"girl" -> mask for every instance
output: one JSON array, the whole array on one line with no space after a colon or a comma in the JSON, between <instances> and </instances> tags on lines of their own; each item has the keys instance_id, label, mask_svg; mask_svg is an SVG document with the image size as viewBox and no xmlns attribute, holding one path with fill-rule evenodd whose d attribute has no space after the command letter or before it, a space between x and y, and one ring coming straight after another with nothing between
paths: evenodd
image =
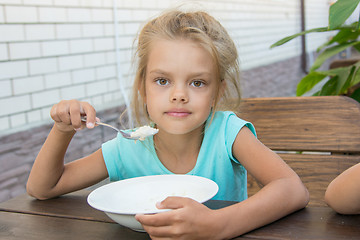
<instances>
[{"instance_id":1,"label":"girl","mask_svg":"<svg viewBox=\"0 0 360 240\"><path fill-rule=\"evenodd\" d=\"M159 130L158 134L140 143L124 139L120 136L103 144L102 148L90 155L65 165L63 159L69 143L78 129L95 127L96 111L88 103L75 100L59 102L50 111L55 124L35 161L27 183L27 192L38 199L46 199L87 187L108 177L112 181L146 175L161 174L194 174L213 179L219 186L219 191L214 199L240 201L235 205L218 210L212 210L188 198L170 197L158 204L157 208L169 208L175 210L153 215L136 215L137 219L153 239L228 239L242 234L276 220L307 205L308 199L308 192L295 172L288 167L281 158L257 140L253 125L237 117L233 112L220 110L230 106L230 98L234 93L240 99L238 88L239 72L236 47L226 31L214 18L203 12L185 12L172 10L147 23L138 36L137 49L138 66L133 89L133 103L138 122L141 116L146 116ZM247 198L246 168L264 187L254 196ZM88 116L86 125L79 119L84 115Z\"/></svg>"}]
</instances>

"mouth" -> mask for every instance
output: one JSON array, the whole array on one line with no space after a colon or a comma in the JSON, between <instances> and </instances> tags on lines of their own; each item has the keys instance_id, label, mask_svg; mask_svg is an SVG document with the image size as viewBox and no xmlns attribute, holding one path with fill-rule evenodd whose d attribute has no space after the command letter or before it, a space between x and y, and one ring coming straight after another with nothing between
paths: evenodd
<instances>
[{"instance_id":1,"label":"mouth","mask_svg":"<svg viewBox=\"0 0 360 240\"><path fill-rule=\"evenodd\" d=\"M188 111L183 109L174 109L176 110L171 110L164 113L167 115L173 117L181 118L189 116L192 113Z\"/></svg>"}]
</instances>

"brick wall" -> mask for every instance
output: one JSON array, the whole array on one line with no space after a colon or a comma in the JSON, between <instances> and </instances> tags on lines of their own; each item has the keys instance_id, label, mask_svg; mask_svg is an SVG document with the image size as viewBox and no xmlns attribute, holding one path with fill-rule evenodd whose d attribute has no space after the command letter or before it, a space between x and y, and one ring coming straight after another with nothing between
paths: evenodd
<instances>
[{"instance_id":1,"label":"brick wall","mask_svg":"<svg viewBox=\"0 0 360 240\"><path fill-rule=\"evenodd\" d=\"M133 80L130 70L132 42L140 26L152 16L156 15L164 9L186 1L164 0L117 0L116 10L112 0L74 0L70 1L54 0L0 0L0 136L31 126L49 123L49 110L52 105L62 99L75 98L88 101L101 110L124 104L123 91L126 96ZM239 49L242 70L248 70L300 55L300 41L297 39L281 47L269 50L269 46L280 38L300 31L300 12L298 0L203 0L198 2L200 7L208 11L221 21L232 36ZM317 27L326 25L327 17L328 0L307 1L306 8L307 27ZM311 51L323 41L327 36L314 34L308 38L308 50Z\"/></svg>"},{"instance_id":2,"label":"brick wall","mask_svg":"<svg viewBox=\"0 0 360 240\"><path fill-rule=\"evenodd\" d=\"M121 87L127 92L131 85L133 75L130 71L132 44L135 35L142 23L164 9L186 1L164 0L116 0L117 7L114 14L113 0L0 0L0 202L25 192L25 184L32 164L51 127L49 112L52 105L62 99L75 98L90 102L100 113L104 121L115 124L124 103ZM239 49L242 72L243 97L293 96L297 83L302 75L299 58L301 42L297 39L283 46L270 50L269 46L280 38L300 31L300 12L298 0L202 0L197 2L217 18L228 29ZM114 131L99 127L92 131L83 131L77 134L72 142L66 157L66 162L88 154L100 147L102 142L115 136ZM325 26L327 19L328 0L306 1L306 23L308 28ZM325 40L327 36L314 34L308 37L308 51L312 51ZM116 18L118 37L116 42L114 18Z\"/></svg>"}]
</instances>

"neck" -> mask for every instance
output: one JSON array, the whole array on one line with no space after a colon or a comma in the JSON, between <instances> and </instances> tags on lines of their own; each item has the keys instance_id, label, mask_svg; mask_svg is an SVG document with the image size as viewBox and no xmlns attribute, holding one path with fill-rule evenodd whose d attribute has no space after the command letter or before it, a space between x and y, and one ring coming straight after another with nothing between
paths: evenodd
<instances>
[{"instance_id":1,"label":"neck","mask_svg":"<svg viewBox=\"0 0 360 240\"><path fill-rule=\"evenodd\" d=\"M174 173L183 174L188 172L192 170L196 164L198 154L200 150L203 137L203 128L199 128L199 129L190 133L182 135L178 135L170 134L163 132L159 131L159 133L154 136L154 142L156 151L159 159L168 170Z\"/></svg>"}]
</instances>

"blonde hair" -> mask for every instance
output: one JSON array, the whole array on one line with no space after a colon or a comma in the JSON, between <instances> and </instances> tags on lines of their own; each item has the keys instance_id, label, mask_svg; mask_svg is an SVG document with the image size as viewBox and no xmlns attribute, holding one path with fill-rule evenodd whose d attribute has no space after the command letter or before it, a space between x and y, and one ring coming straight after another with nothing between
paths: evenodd
<instances>
[{"instance_id":1,"label":"blonde hair","mask_svg":"<svg viewBox=\"0 0 360 240\"><path fill-rule=\"evenodd\" d=\"M240 74L238 62L238 56L236 46L223 26L214 18L205 12L199 11L188 12L177 10L171 10L150 21L142 28L137 38L137 46L135 54L135 59L137 67L133 89L133 97L132 101L133 109L138 125L141 121L141 116L145 116L149 119L144 101L145 91L145 87L146 69L152 42L159 39L168 40L178 40L184 39L191 40L197 43L210 53L217 68L215 70L218 80L217 85L218 92L215 99L215 105L213 111L220 110L235 110L240 100L241 95L239 84L239 76ZM222 81L225 81L225 89L221 92L220 87ZM221 97L221 104L218 103Z\"/></svg>"}]
</instances>

